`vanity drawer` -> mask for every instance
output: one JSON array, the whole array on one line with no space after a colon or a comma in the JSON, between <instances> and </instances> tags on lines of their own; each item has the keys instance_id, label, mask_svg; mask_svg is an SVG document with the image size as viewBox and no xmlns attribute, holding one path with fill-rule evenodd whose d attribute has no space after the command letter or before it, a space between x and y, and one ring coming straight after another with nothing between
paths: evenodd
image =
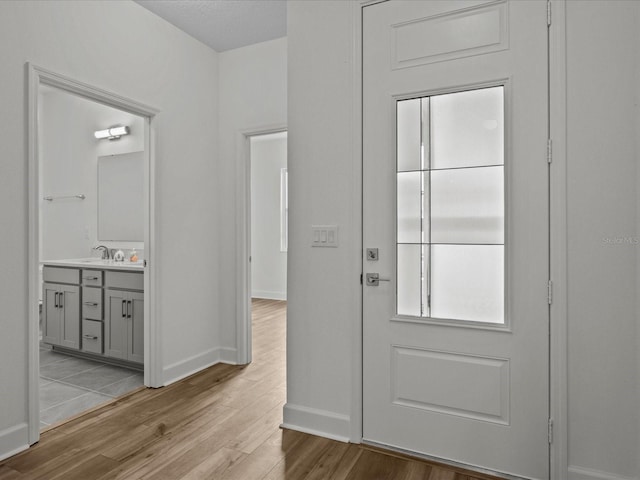
<instances>
[{"instance_id":1,"label":"vanity drawer","mask_svg":"<svg viewBox=\"0 0 640 480\"><path fill-rule=\"evenodd\" d=\"M103 319L103 292L102 288L88 287L82 287L82 317L86 319L101 320Z\"/></svg>"},{"instance_id":2,"label":"vanity drawer","mask_svg":"<svg viewBox=\"0 0 640 480\"><path fill-rule=\"evenodd\" d=\"M86 286L103 286L103 272L100 270L82 270L82 284Z\"/></svg>"},{"instance_id":3,"label":"vanity drawer","mask_svg":"<svg viewBox=\"0 0 640 480\"><path fill-rule=\"evenodd\" d=\"M43 271L43 281L51 283L78 284L80 283L80 270L75 268L52 267L48 266L44 266Z\"/></svg>"},{"instance_id":4,"label":"vanity drawer","mask_svg":"<svg viewBox=\"0 0 640 480\"><path fill-rule=\"evenodd\" d=\"M113 271L105 271L105 285L109 288L129 290L135 290L144 291L144 273L142 272L138 273Z\"/></svg>"},{"instance_id":5,"label":"vanity drawer","mask_svg":"<svg viewBox=\"0 0 640 480\"><path fill-rule=\"evenodd\" d=\"M82 350L88 352L100 354L103 354L103 326L102 322L84 319L82 322Z\"/></svg>"}]
</instances>

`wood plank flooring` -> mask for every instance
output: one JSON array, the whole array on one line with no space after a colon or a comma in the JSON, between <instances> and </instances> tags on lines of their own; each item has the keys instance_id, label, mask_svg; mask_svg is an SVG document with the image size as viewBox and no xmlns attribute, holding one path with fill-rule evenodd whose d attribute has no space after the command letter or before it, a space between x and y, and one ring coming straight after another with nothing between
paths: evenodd
<instances>
[{"instance_id":1,"label":"wood plank flooring","mask_svg":"<svg viewBox=\"0 0 640 480\"><path fill-rule=\"evenodd\" d=\"M226 480L492 480L496 478L384 452L359 445L347 444L279 428L285 396L285 301L253 300L253 363L248 366L217 365L165 388L139 391L45 432L38 444L27 451L0 463L0 480L21 480L30 479L99 480L132 479L175 480L217 479Z\"/></svg>"}]
</instances>

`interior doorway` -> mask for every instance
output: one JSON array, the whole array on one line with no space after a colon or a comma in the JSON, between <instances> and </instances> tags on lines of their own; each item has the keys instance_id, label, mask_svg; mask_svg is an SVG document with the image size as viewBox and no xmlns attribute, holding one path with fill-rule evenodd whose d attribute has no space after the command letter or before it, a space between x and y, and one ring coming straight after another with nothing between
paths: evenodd
<instances>
[{"instance_id":1,"label":"interior doorway","mask_svg":"<svg viewBox=\"0 0 640 480\"><path fill-rule=\"evenodd\" d=\"M239 216L237 236L241 241L238 247L238 314L237 337L238 363L244 364L252 362L252 310L254 301L286 302L287 294L288 205L287 138L286 126L243 132L239 136L238 189L237 199Z\"/></svg>"},{"instance_id":2,"label":"interior doorway","mask_svg":"<svg viewBox=\"0 0 640 480\"><path fill-rule=\"evenodd\" d=\"M96 242L105 243L97 231L107 232L106 227L98 222L99 192L107 193L107 185L99 181L99 158L134 157L140 186L136 196L140 202L139 229L135 236L111 246L129 252L141 246L139 261L130 256L127 266L139 281L129 292L120 293L130 299L127 310L121 317L134 319L137 326L135 356L130 357L144 370L144 377L137 376L136 381L147 386L159 386L159 367L156 363L158 343L153 341L159 327L151 320L154 309L154 224L154 180L153 128L156 109L32 65L28 65L29 177L29 359L28 397L29 444L38 442L41 426L41 384L52 383L40 380L41 340L45 340L81 357L92 349L83 347L86 341L95 341L105 333L101 321L85 311L107 301L107 295L90 282L99 283L96 276L83 275L90 270L100 270L97 263L76 268L61 263L44 272L40 267L45 256L72 256L81 251L86 260L103 260L91 254ZM46 145L55 145L61 163L52 170L44 167ZM71 145L71 133L65 130L74 122L78 122L78 144ZM74 367L85 372L101 365L77 361ZM41 308L54 319L41 328ZM137 131L123 142L109 146L109 142L130 133ZM89 111L96 115L100 125L91 123ZM80 160L74 165L69 162L77 153ZM45 281L55 288L50 291L42 287ZM68 390L71 386L51 378ZM92 287L85 299L83 293L86 287ZM120 127L116 133L107 130L114 126ZM112 123L132 122L129 126ZM43 205L54 207L45 212ZM115 390L106 399L119 394ZM44 108L58 111L44 113ZM107 131L108 135L100 136L100 131ZM94 393L91 400L99 400ZM60 118L69 115L65 122ZM96 149L97 142L104 142Z\"/></svg>"},{"instance_id":3,"label":"interior doorway","mask_svg":"<svg viewBox=\"0 0 640 480\"><path fill-rule=\"evenodd\" d=\"M288 212L287 132L250 136L251 188L251 297L255 299L286 300Z\"/></svg>"},{"instance_id":4,"label":"interior doorway","mask_svg":"<svg viewBox=\"0 0 640 480\"><path fill-rule=\"evenodd\" d=\"M114 356L104 356L106 335L104 312L103 263L112 268L119 265L111 260L99 261L111 251L124 250L144 258L143 201L145 140L143 117L101 104L47 85L42 85L39 92L40 198L40 333L39 359L40 373L40 424L44 430L143 386L143 365L138 363L114 365ZM112 125L120 125L121 133L111 138L97 138L95 134ZM143 263L128 261L122 265L143 274ZM58 276L52 272L63 274L81 273L75 279ZM74 268L74 260L82 261Z\"/></svg>"}]
</instances>

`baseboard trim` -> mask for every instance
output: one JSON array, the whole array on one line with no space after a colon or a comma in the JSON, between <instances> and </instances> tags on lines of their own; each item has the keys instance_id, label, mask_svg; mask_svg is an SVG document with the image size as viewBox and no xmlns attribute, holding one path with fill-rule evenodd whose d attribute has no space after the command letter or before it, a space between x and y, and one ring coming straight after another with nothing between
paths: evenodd
<instances>
[{"instance_id":1,"label":"baseboard trim","mask_svg":"<svg viewBox=\"0 0 640 480\"><path fill-rule=\"evenodd\" d=\"M236 364L236 356L235 349L216 347L183 360L167 366L163 368L163 385L167 386L207 368L219 363L227 363Z\"/></svg>"},{"instance_id":2,"label":"baseboard trim","mask_svg":"<svg viewBox=\"0 0 640 480\"><path fill-rule=\"evenodd\" d=\"M639 480L638 477L621 476L608 472L604 472L592 469L584 468L576 466L569 466L568 471L569 475L567 479L572 480Z\"/></svg>"},{"instance_id":3,"label":"baseboard trim","mask_svg":"<svg viewBox=\"0 0 640 480\"><path fill-rule=\"evenodd\" d=\"M251 297L260 299L279 300L286 300L287 295L286 291L282 292L264 291L259 290L251 292Z\"/></svg>"},{"instance_id":4,"label":"baseboard trim","mask_svg":"<svg viewBox=\"0 0 640 480\"><path fill-rule=\"evenodd\" d=\"M238 358L238 352L236 348L222 348L222 346L219 350L219 362L234 365L239 365Z\"/></svg>"},{"instance_id":5,"label":"baseboard trim","mask_svg":"<svg viewBox=\"0 0 640 480\"><path fill-rule=\"evenodd\" d=\"M0 431L0 462L29 448L28 439L28 423L22 423L15 426Z\"/></svg>"},{"instance_id":6,"label":"baseboard trim","mask_svg":"<svg viewBox=\"0 0 640 480\"><path fill-rule=\"evenodd\" d=\"M347 415L342 415L323 410L300 406L287 403L283 409L283 414L284 420L281 426L283 428L319 436L343 442L349 442L350 420Z\"/></svg>"}]
</instances>

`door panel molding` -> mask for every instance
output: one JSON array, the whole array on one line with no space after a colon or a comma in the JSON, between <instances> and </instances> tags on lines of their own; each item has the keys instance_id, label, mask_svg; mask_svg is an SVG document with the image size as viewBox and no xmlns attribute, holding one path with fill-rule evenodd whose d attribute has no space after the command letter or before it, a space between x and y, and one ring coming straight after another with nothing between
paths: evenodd
<instances>
[{"instance_id":1,"label":"door panel molding","mask_svg":"<svg viewBox=\"0 0 640 480\"><path fill-rule=\"evenodd\" d=\"M442 13L419 19L392 25L391 45L392 57L392 69L406 68L490 53L509 49L508 3L504 0L489 4L483 4L464 9Z\"/></svg>"},{"instance_id":2,"label":"door panel molding","mask_svg":"<svg viewBox=\"0 0 640 480\"><path fill-rule=\"evenodd\" d=\"M392 346L392 400L395 404L504 425L510 425L510 404L509 400L510 380L510 359L404 346ZM477 395L473 397L454 394L461 384L473 384ZM436 374L447 370L447 375Z\"/></svg>"}]
</instances>

